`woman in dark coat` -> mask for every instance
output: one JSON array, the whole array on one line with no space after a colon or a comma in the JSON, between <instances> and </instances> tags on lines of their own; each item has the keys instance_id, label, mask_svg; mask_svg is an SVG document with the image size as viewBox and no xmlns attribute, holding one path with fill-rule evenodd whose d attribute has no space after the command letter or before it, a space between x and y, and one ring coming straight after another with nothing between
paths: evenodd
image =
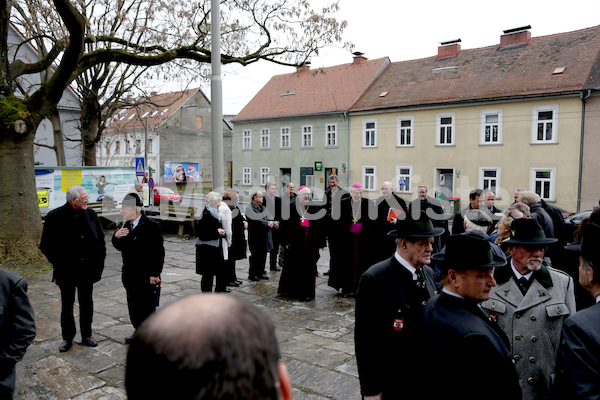
<instances>
[{"instance_id":1,"label":"woman in dark coat","mask_svg":"<svg viewBox=\"0 0 600 400\"><path fill-rule=\"evenodd\" d=\"M299 190L297 198L290 205L290 218L282 221L280 226L280 237L281 243L286 249L286 261L281 274L278 290L279 295L285 296L304 301L312 300L315 296L315 290L317 270L316 265L319 258L319 248L325 247L325 237L322 222L325 211L321 206L309 205L310 195L310 188L304 187ZM323 215L319 215L320 210Z\"/></svg>"},{"instance_id":2,"label":"woman in dark coat","mask_svg":"<svg viewBox=\"0 0 600 400\"><path fill-rule=\"evenodd\" d=\"M203 211L200 219L195 219L195 231L197 236L196 247L196 273L202 275L201 286L202 292L212 292L213 280L216 275L216 281L215 292L225 292L229 290L226 287L226 276L225 259L227 259L227 246L225 238L226 232L222 226L219 208L222 197L218 192L211 192L206 195L206 206Z\"/></svg>"},{"instance_id":3,"label":"woman in dark coat","mask_svg":"<svg viewBox=\"0 0 600 400\"><path fill-rule=\"evenodd\" d=\"M233 191L227 191L223 197L223 201L227 204L231 211L232 215L232 242L228 250L228 259L226 262L226 275L225 279L228 286L238 286L242 283L237 278L235 267L236 261L247 258L247 246L245 234L248 224L246 220L238 206L239 196L237 192Z\"/></svg>"}]
</instances>

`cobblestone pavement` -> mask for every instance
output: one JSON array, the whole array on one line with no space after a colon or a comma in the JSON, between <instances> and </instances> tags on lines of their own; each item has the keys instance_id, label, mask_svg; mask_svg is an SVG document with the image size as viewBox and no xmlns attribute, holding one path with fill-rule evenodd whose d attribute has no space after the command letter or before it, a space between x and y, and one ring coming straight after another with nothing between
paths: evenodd
<instances>
[{"instance_id":1,"label":"cobblestone pavement","mask_svg":"<svg viewBox=\"0 0 600 400\"><path fill-rule=\"evenodd\" d=\"M103 277L94 287L94 307L93 334L99 343L98 348L81 347L78 332L72 349L65 353L59 353L58 348L62 341L60 326L60 295L58 287L51 281L51 271L29 279L29 296L34 308L38 333L33 344L29 348L23 361L17 364L17 383L15 399L22 400L57 399L95 400L126 399L124 387L124 368L127 350L124 338L134 332L128 317L125 294L121 281L121 257L109 241L113 231L107 231L107 258ZM360 399L359 387L353 340L354 314L354 300L338 297L335 290L327 286L327 277L322 274L328 269L326 258L322 258L318 266L320 275L317 279L316 299L307 303L276 296L280 272L269 272L270 279L257 282L248 281L248 260L242 260L237 262L237 275L244 283L239 287L232 288L231 294L248 300L266 311L275 323L283 360L287 366L294 386L294 399L301 400L339 399L343 400ZM165 233L166 260L162 277L163 281L161 305L166 305L184 296L200 292L200 276L195 274L194 240ZM160 381L161 386L170 383ZM76 303L75 310L77 316L78 307Z\"/></svg>"}]
</instances>

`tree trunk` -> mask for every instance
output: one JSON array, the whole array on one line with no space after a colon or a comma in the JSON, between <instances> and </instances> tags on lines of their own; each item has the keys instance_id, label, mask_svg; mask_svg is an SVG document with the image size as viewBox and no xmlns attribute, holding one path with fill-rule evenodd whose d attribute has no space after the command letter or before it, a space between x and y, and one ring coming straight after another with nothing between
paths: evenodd
<instances>
[{"instance_id":1,"label":"tree trunk","mask_svg":"<svg viewBox=\"0 0 600 400\"><path fill-rule=\"evenodd\" d=\"M36 130L20 134L5 132L0 135L0 170L2 174L2 183L0 187L0 214L2 218L0 225L0 263L19 261L37 261L43 257L38 247L41 236L42 226L40 213L38 205L35 180L33 144Z\"/></svg>"},{"instance_id":2,"label":"tree trunk","mask_svg":"<svg viewBox=\"0 0 600 400\"><path fill-rule=\"evenodd\" d=\"M62 127L61 126L59 112L56 110L47 117L51 122L53 130L53 135L57 166L66 166L66 159L64 147Z\"/></svg>"},{"instance_id":3,"label":"tree trunk","mask_svg":"<svg viewBox=\"0 0 600 400\"><path fill-rule=\"evenodd\" d=\"M89 166L96 166L96 144L100 138L100 132L99 132L101 112L97 97L92 91L83 89L82 94L81 125L81 138L82 138L84 165Z\"/></svg>"}]
</instances>

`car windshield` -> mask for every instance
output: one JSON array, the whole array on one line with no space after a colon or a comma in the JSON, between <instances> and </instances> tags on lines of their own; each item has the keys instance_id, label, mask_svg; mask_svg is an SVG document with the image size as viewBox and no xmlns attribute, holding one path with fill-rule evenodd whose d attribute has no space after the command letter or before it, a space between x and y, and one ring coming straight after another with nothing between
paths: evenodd
<instances>
[{"instance_id":1,"label":"car windshield","mask_svg":"<svg viewBox=\"0 0 600 400\"><path fill-rule=\"evenodd\" d=\"M160 194L169 194L174 193L171 189L163 187L158 187L157 189Z\"/></svg>"}]
</instances>

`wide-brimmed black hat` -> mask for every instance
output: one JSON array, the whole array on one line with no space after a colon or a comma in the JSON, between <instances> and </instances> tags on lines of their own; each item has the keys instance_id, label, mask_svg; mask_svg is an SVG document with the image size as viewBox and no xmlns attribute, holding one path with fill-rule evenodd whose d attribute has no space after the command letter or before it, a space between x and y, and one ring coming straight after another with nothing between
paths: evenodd
<instances>
[{"instance_id":1,"label":"wide-brimmed black hat","mask_svg":"<svg viewBox=\"0 0 600 400\"><path fill-rule=\"evenodd\" d=\"M128 206L143 207L143 204L139 196L130 193L125 195L122 201L122 206Z\"/></svg>"},{"instance_id":2,"label":"wide-brimmed black hat","mask_svg":"<svg viewBox=\"0 0 600 400\"><path fill-rule=\"evenodd\" d=\"M510 231L510 236L508 240L502 242L502 246L509 245L530 245L541 244L539 245L549 244L557 242L557 238L547 238L542 228L535 220L527 218L519 218L512 221Z\"/></svg>"},{"instance_id":3,"label":"wide-brimmed black hat","mask_svg":"<svg viewBox=\"0 0 600 400\"><path fill-rule=\"evenodd\" d=\"M452 269L462 271L477 268L485 268L500 267L506 265L507 261L493 253L489 240L465 233L463 234L451 235L446 240L445 252L436 254L431 257L433 261L441 263L443 272Z\"/></svg>"},{"instance_id":4,"label":"wide-brimmed black hat","mask_svg":"<svg viewBox=\"0 0 600 400\"><path fill-rule=\"evenodd\" d=\"M420 211L418 219L412 219L412 213L406 213L406 217L402 220L398 218L396 225L396 230L388 232L388 235L393 237L416 238L422 238L439 236L444 233L444 229L440 227L434 227L432 221L427 215L425 211Z\"/></svg>"},{"instance_id":5,"label":"wide-brimmed black hat","mask_svg":"<svg viewBox=\"0 0 600 400\"><path fill-rule=\"evenodd\" d=\"M590 223L583 227L581 239L577 242L572 243L565 246L565 249L578 252L580 254L587 260L600 260L600 226L596 224Z\"/></svg>"}]
</instances>

